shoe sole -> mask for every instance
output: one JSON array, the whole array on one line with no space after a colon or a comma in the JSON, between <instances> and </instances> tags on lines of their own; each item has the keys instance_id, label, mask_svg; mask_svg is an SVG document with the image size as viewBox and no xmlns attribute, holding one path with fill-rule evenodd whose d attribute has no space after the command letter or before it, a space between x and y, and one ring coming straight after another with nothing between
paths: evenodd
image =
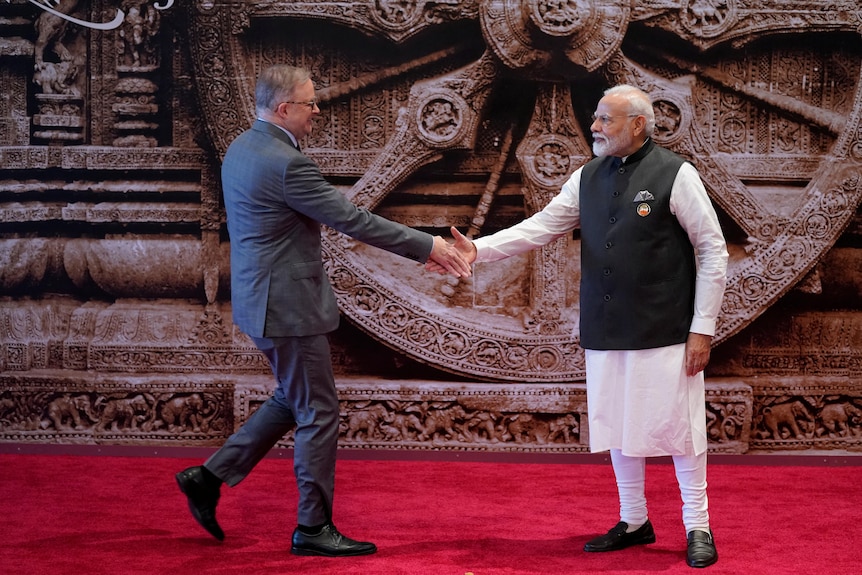
<instances>
[{"instance_id":1,"label":"shoe sole","mask_svg":"<svg viewBox=\"0 0 862 575\"><path fill-rule=\"evenodd\" d=\"M654 535L634 542L603 548L598 548L586 546L584 548L584 552L608 552L622 550L637 545L652 544L656 542L656 538Z\"/></svg>"},{"instance_id":2,"label":"shoe sole","mask_svg":"<svg viewBox=\"0 0 862 575\"><path fill-rule=\"evenodd\" d=\"M689 567L696 568L704 568L710 566L718 562L718 557L717 552L710 561L701 563L702 562L697 562L689 561L688 556L686 559L686 563Z\"/></svg>"},{"instance_id":3,"label":"shoe sole","mask_svg":"<svg viewBox=\"0 0 862 575\"><path fill-rule=\"evenodd\" d=\"M299 556L314 556L337 557L345 557L367 555L376 553L377 549L376 547L370 550L352 552L338 553L330 553L313 549L291 547L291 554Z\"/></svg>"}]
</instances>

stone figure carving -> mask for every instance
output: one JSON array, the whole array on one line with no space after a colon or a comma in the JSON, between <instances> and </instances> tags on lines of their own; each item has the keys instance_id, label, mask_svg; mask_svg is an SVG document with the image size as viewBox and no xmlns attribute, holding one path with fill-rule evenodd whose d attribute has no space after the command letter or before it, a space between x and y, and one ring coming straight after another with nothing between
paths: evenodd
<instances>
[{"instance_id":1,"label":"stone figure carving","mask_svg":"<svg viewBox=\"0 0 862 575\"><path fill-rule=\"evenodd\" d=\"M421 127L422 131L436 138L444 139L449 137L457 128L460 123L458 115L458 110L452 102L441 99L437 99L428 103L424 109L422 114Z\"/></svg>"},{"instance_id":2,"label":"stone figure carving","mask_svg":"<svg viewBox=\"0 0 862 575\"><path fill-rule=\"evenodd\" d=\"M552 443L578 445L580 438L579 418L575 413L557 414L534 413L524 412L503 414L495 410L467 409L459 403L395 402L342 402L340 432L342 440L352 442L418 442L451 442L468 444L483 443L487 444L508 443L526 446Z\"/></svg>"},{"instance_id":3,"label":"stone figure carving","mask_svg":"<svg viewBox=\"0 0 862 575\"><path fill-rule=\"evenodd\" d=\"M766 428L770 432L773 439L778 440L789 438L803 439L809 431L813 431L814 418L807 407L799 400L767 406L762 409L763 422Z\"/></svg>"},{"instance_id":4,"label":"stone figure carving","mask_svg":"<svg viewBox=\"0 0 862 575\"><path fill-rule=\"evenodd\" d=\"M344 436L347 440L362 439L378 439L382 438L381 424L392 422L392 417L387 409L382 403L373 404L362 410L353 411L348 417L347 428Z\"/></svg>"},{"instance_id":5,"label":"stone figure carving","mask_svg":"<svg viewBox=\"0 0 862 575\"><path fill-rule=\"evenodd\" d=\"M549 443L551 435L551 424L547 421L537 415L532 414L522 413L512 418L506 428L508 435L512 437L516 443L536 443L542 445Z\"/></svg>"},{"instance_id":6,"label":"stone figure carving","mask_svg":"<svg viewBox=\"0 0 862 575\"><path fill-rule=\"evenodd\" d=\"M80 96L80 91L75 84L78 73L78 66L68 60L57 62L44 62L37 65L34 74L34 82L41 87L44 94L59 94L76 96Z\"/></svg>"},{"instance_id":7,"label":"stone figure carving","mask_svg":"<svg viewBox=\"0 0 862 575\"><path fill-rule=\"evenodd\" d=\"M506 424L504 437L511 438L517 443L529 442L531 438L530 436L533 431L534 418L532 414L521 413L509 416Z\"/></svg>"},{"instance_id":8,"label":"stone figure carving","mask_svg":"<svg viewBox=\"0 0 862 575\"><path fill-rule=\"evenodd\" d=\"M153 406L155 402L154 398L148 394L136 394L131 396L108 398L101 397L96 403L96 409L100 411L99 420L95 427L95 431L106 431L110 428L113 432L128 431L135 431L153 419Z\"/></svg>"},{"instance_id":9,"label":"stone figure carving","mask_svg":"<svg viewBox=\"0 0 862 575\"><path fill-rule=\"evenodd\" d=\"M465 423L463 427L465 434L473 441L487 441L493 443L501 442L502 434L497 426L501 418L498 413L482 411L478 411L473 413Z\"/></svg>"},{"instance_id":10,"label":"stone figure carving","mask_svg":"<svg viewBox=\"0 0 862 575\"><path fill-rule=\"evenodd\" d=\"M76 55L66 44L69 22L65 19L46 11L40 14L35 21L36 37L34 44L34 82L41 87L44 94L55 94L79 96L81 91L76 84L80 71L80 65L77 60ZM54 9L64 14L70 14L77 9L80 0L64 0ZM47 51L52 55L52 59L46 59Z\"/></svg>"},{"instance_id":11,"label":"stone figure carving","mask_svg":"<svg viewBox=\"0 0 862 575\"><path fill-rule=\"evenodd\" d=\"M858 436L862 431L859 426L862 425L862 410L851 402L847 401L840 403L833 403L823 406L819 413L820 423L817 430L817 436L827 435L832 438L843 437L854 435Z\"/></svg>"},{"instance_id":12,"label":"stone figure carving","mask_svg":"<svg viewBox=\"0 0 862 575\"><path fill-rule=\"evenodd\" d=\"M178 395L169 399L160 405L159 414L161 422L172 432L192 431L196 433L201 432L205 422L205 403L203 397L198 393L193 393L186 395Z\"/></svg>"},{"instance_id":13,"label":"stone figure carving","mask_svg":"<svg viewBox=\"0 0 862 575\"><path fill-rule=\"evenodd\" d=\"M547 442L551 443L561 439L563 443L577 442L580 430L579 422L574 414L566 414L559 417L552 419L549 423L548 435Z\"/></svg>"},{"instance_id":14,"label":"stone figure carving","mask_svg":"<svg viewBox=\"0 0 862 575\"><path fill-rule=\"evenodd\" d=\"M40 68L45 61L45 52L49 49L62 61L73 61L73 54L68 50L63 41L69 21L49 12L45 11L38 16L35 22L35 27L37 36L34 43L34 53L36 69ZM73 13L78 7L80 0L64 0L52 9L58 12L68 15Z\"/></svg>"},{"instance_id":15,"label":"stone figure carving","mask_svg":"<svg viewBox=\"0 0 862 575\"><path fill-rule=\"evenodd\" d=\"M131 394L119 392L113 394L101 395L93 402L89 393L65 393L54 398L46 405L40 429L52 428L58 431L80 431L88 429L95 431L134 432L139 431L148 432L162 429L171 433L191 432L196 433L207 432L210 428L211 420L217 411L213 402L208 402L201 393L184 393L173 395L164 400L156 401L150 393ZM13 400L3 398L0 402L0 417L2 417L4 404L8 401L10 409L14 406Z\"/></svg>"},{"instance_id":16,"label":"stone figure carving","mask_svg":"<svg viewBox=\"0 0 862 575\"><path fill-rule=\"evenodd\" d=\"M125 2L123 6L126 14L122 25L118 30L118 52L122 63L133 68L137 68L156 64L156 45L154 37L158 31L160 20L159 12L155 9L150 0L134 0Z\"/></svg>"},{"instance_id":17,"label":"stone figure carving","mask_svg":"<svg viewBox=\"0 0 862 575\"><path fill-rule=\"evenodd\" d=\"M383 439L387 441L414 441L423 429L421 419L414 413L408 412L404 413L400 412L395 412L391 417L389 422L385 421L380 424L380 429L383 434Z\"/></svg>"},{"instance_id":18,"label":"stone figure carving","mask_svg":"<svg viewBox=\"0 0 862 575\"><path fill-rule=\"evenodd\" d=\"M728 17L728 0L692 0L688 6L687 11L691 19L691 23L702 29L715 28L721 26Z\"/></svg>"},{"instance_id":19,"label":"stone figure carving","mask_svg":"<svg viewBox=\"0 0 862 575\"><path fill-rule=\"evenodd\" d=\"M380 0L375 3L375 8L378 12L379 17L388 22L395 24L400 24L408 21L412 15L411 12L415 9L412 2L406 2L395 0Z\"/></svg>"},{"instance_id":20,"label":"stone figure carving","mask_svg":"<svg viewBox=\"0 0 862 575\"><path fill-rule=\"evenodd\" d=\"M67 429L82 430L90 425L99 421L99 416L94 412L90 397L86 394L79 394L73 395L67 393L55 398L47 405L46 412L47 420L43 422L42 428L52 424L54 428L59 431Z\"/></svg>"},{"instance_id":21,"label":"stone figure carving","mask_svg":"<svg viewBox=\"0 0 862 575\"><path fill-rule=\"evenodd\" d=\"M461 422L465 419L467 414L462 406L457 403L451 406L443 408L432 408L427 411L423 422L422 431L418 438L420 441L429 440L435 441L444 438L448 440L452 440L458 438L459 434L456 430L456 422Z\"/></svg>"}]
</instances>

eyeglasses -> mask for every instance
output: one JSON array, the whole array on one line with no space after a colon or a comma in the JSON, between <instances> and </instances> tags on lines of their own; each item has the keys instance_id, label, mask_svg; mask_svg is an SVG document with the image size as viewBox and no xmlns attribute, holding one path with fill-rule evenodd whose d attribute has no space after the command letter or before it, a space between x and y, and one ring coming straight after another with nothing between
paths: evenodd
<instances>
[{"instance_id":1,"label":"eyeglasses","mask_svg":"<svg viewBox=\"0 0 862 575\"><path fill-rule=\"evenodd\" d=\"M591 116L594 122L599 121L602 126L608 126L615 118L626 117L630 118L639 116L642 114L630 114L623 116L612 116L604 114L600 115L593 113Z\"/></svg>"},{"instance_id":2,"label":"eyeglasses","mask_svg":"<svg viewBox=\"0 0 862 575\"><path fill-rule=\"evenodd\" d=\"M319 103L317 99L303 102L293 101L286 101L283 103L290 104L303 105L308 107L313 110L315 107L319 107Z\"/></svg>"}]
</instances>

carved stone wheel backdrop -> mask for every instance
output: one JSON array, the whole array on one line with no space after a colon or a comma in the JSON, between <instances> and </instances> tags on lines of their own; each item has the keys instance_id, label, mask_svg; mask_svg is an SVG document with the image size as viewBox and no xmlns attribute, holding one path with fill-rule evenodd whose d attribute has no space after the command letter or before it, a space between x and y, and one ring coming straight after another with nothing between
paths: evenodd
<instances>
[{"instance_id":1,"label":"carved stone wheel backdrop","mask_svg":"<svg viewBox=\"0 0 862 575\"><path fill-rule=\"evenodd\" d=\"M709 0L647 1L476 1L251 2L214 3L200 0L189 8L192 56L209 134L219 154L253 119L253 81L262 65L287 61L312 68L324 106L315 131L304 148L357 204L412 225L446 232L449 223L478 236L505 227L544 206L574 169L590 158L589 117L603 88L622 81L638 85L652 94L658 116L656 140L695 162L722 219L732 252L729 278L716 344L741 330L807 275L816 290L816 264L841 235L860 203L862 150L859 35L862 11L855 2ZM568 237L526 256L478 266L473 280L458 282L427 275L414 265L329 231L324 235L327 264L343 313L373 337L422 362L470 378L511 381L568 382L583 379L583 358L578 343L578 236Z\"/></svg>"}]
</instances>

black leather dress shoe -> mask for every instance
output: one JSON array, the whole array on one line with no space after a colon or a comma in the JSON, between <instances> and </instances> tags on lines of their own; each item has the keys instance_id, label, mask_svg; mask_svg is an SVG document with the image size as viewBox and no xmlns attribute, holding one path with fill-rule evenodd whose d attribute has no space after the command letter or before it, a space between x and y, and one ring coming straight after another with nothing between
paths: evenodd
<instances>
[{"instance_id":1,"label":"black leather dress shoe","mask_svg":"<svg viewBox=\"0 0 862 575\"><path fill-rule=\"evenodd\" d=\"M203 475L203 468L196 465L176 474L176 480L180 489L187 497L190 510L194 518L202 527L219 541L223 541L225 536L215 517L216 506L220 495L220 488L207 485Z\"/></svg>"},{"instance_id":2,"label":"black leather dress shoe","mask_svg":"<svg viewBox=\"0 0 862 575\"><path fill-rule=\"evenodd\" d=\"M620 550L634 545L654 543L656 540L654 530L649 520L636 530L630 533L627 533L628 524L621 521L606 534L595 538L586 543L584 550L587 552L600 552Z\"/></svg>"},{"instance_id":3,"label":"black leather dress shoe","mask_svg":"<svg viewBox=\"0 0 862 575\"><path fill-rule=\"evenodd\" d=\"M298 528L293 532L291 553L295 555L315 555L332 557L365 555L375 553L378 549L373 543L356 541L344 536L331 524L326 524L317 535L309 535L301 532Z\"/></svg>"},{"instance_id":4,"label":"black leather dress shoe","mask_svg":"<svg viewBox=\"0 0 862 575\"><path fill-rule=\"evenodd\" d=\"M717 562L718 557L712 533L700 530L692 530L687 537L687 556L686 561L689 566L695 568L701 568L709 566Z\"/></svg>"}]
</instances>

